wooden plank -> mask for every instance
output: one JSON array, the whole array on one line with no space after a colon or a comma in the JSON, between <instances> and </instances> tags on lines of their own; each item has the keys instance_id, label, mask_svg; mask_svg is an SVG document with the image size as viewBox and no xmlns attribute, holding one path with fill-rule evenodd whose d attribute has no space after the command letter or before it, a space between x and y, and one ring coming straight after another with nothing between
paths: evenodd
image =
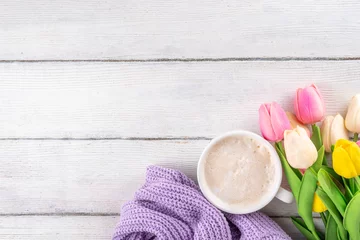
<instances>
[{"instance_id":1,"label":"wooden plank","mask_svg":"<svg viewBox=\"0 0 360 240\"><path fill-rule=\"evenodd\" d=\"M299 57L360 57L360 45L355 43L360 41L360 23L357 16L360 9L359 1L354 0L341 1L335 0L304 1L289 0L275 1L200 0L195 2L191 0L181 1L158 0L148 1L121 1L113 0L103 1L97 0L65 1L40 0L30 4L22 1L4 0L0 2L0 59L4 60L103 59L116 59L120 60L133 59L186 58Z\"/></svg>"},{"instance_id":2,"label":"wooden plank","mask_svg":"<svg viewBox=\"0 0 360 240\"><path fill-rule=\"evenodd\" d=\"M293 109L293 100L296 88L316 83L324 95L328 114L344 113L351 96L359 92L360 85L360 61L305 61L271 62L266 61L250 62L210 62L94 63L79 62L63 63L0 63L0 138L109 138L212 137L223 132L240 128L258 132L258 109L261 103L278 100L288 111Z\"/></svg>"},{"instance_id":3,"label":"wooden plank","mask_svg":"<svg viewBox=\"0 0 360 240\"><path fill-rule=\"evenodd\" d=\"M45 141L38 140L20 141L2 140L0 146L0 160L1 164L0 173L0 214L45 214L49 213L64 214L90 213L95 214L99 213L111 214L119 213L121 205L131 199L135 191L144 183L146 166L151 165L159 165L180 170L196 181L196 168L198 159L202 151L209 141L205 140L195 141L145 141L109 140ZM265 208L264 212L271 216L290 216L297 215L295 204L287 204L275 200Z\"/></svg>"},{"instance_id":4,"label":"wooden plank","mask_svg":"<svg viewBox=\"0 0 360 240\"><path fill-rule=\"evenodd\" d=\"M61 240L65 239L70 240L93 239L106 240L110 240L119 217L117 216L4 216L0 216L0 239L3 240L49 240L47 239Z\"/></svg>"},{"instance_id":5,"label":"wooden plank","mask_svg":"<svg viewBox=\"0 0 360 240\"><path fill-rule=\"evenodd\" d=\"M0 240L34 240L63 239L73 240L90 239L110 239L113 233L118 217L119 216L20 216L11 216L4 217L0 217ZM275 218L274 221L278 223L289 235L292 239L296 240L305 239L295 227L294 227L289 218ZM321 219L316 219L316 223L320 223Z\"/></svg>"}]
</instances>

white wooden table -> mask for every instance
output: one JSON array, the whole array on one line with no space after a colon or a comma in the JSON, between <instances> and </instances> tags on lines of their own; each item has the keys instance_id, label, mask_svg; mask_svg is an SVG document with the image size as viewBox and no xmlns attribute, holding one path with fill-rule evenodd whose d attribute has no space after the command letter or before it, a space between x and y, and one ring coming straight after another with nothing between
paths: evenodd
<instances>
[{"instance_id":1,"label":"white wooden table","mask_svg":"<svg viewBox=\"0 0 360 240\"><path fill-rule=\"evenodd\" d=\"M360 5L359 1L319 0L302 1L292 0L268 1L238 0L186 0L182 1L164 0L140 1L96 0L61 1L45 0L31 1L1 0L0 6L0 239L110 239L119 215L121 205L131 198L136 189L143 184L146 165L156 164L181 170L194 179L199 155L211 138L226 131L240 128L258 132L257 109L261 103L275 100L291 111L294 90L314 82L319 86L326 100L328 114L344 112L349 98L360 91ZM297 214L295 207L275 200L263 210L276 221L295 239L302 239L288 218Z\"/></svg>"}]
</instances>

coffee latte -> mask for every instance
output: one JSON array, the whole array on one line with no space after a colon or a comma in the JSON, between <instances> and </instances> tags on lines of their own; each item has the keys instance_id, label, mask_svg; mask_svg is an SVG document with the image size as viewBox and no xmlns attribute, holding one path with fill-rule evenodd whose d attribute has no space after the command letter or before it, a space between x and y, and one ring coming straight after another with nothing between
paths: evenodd
<instances>
[{"instance_id":1,"label":"coffee latte","mask_svg":"<svg viewBox=\"0 0 360 240\"><path fill-rule=\"evenodd\" d=\"M230 205L234 204L246 207L256 204L266 198L270 191L274 186L275 167L274 160L270 152L269 147L248 136L230 136L221 140L211 147L205 156L204 167L204 179L210 191L223 202Z\"/></svg>"}]
</instances>

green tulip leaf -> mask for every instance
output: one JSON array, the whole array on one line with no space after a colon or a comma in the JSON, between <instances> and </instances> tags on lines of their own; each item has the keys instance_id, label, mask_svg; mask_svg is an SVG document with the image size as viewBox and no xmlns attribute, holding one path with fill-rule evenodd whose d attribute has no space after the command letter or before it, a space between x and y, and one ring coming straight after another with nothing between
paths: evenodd
<instances>
[{"instance_id":1,"label":"green tulip leaf","mask_svg":"<svg viewBox=\"0 0 360 240\"><path fill-rule=\"evenodd\" d=\"M322 146L323 148L323 143L322 141L320 128L317 125L313 124L312 127L312 134L311 139L317 150L320 150ZM328 165L327 162L326 156L324 154L321 160L322 160L322 164L326 166Z\"/></svg>"},{"instance_id":2,"label":"green tulip leaf","mask_svg":"<svg viewBox=\"0 0 360 240\"><path fill-rule=\"evenodd\" d=\"M337 234L336 232L337 236L337 239L340 240L348 240L346 239L342 239L340 233L339 229L337 229Z\"/></svg>"},{"instance_id":3,"label":"green tulip leaf","mask_svg":"<svg viewBox=\"0 0 360 240\"><path fill-rule=\"evenodd\" d=\"M293 217L291 217L291 219L293 223L297 228L303 235L304 236L309 240L317 240L317 238L312 234L310 230L308 230L304 222L300 219Z\"/></svg>"},{"instance_id":4,"label":"green tulip leaf","mask_svg":"<svg viewBox=\"0 0 360 240\"><path fill-rule=\"evenodd\" d=\"M301 178L299 178L299 174L301 177L301 174L298 169L295 169L290 166L287 160L284 156L280 146L278 146L282 143L276 143L276 150L278 154L284 171L291 189L296 201L298 201L299 192L301 183Z\"/></svg>"},{"instance_id":5,"label":"green tulip leaf","mask_svg":"<svg viewBox=\"0 0 360 240\"><path fill-rule=\"evenodd\" d=\"M334 204L323 189L321 188L323 187L318 187L316 191L317 194L327 208L330 214L329 218L332 217L336 223L337 224L339 233L341 237L340 239L347 239L347 233L344 227L343 226L343 220L342 216Z\"/></svg>"},{"instance_id":6,"label":"green tulip leaf","mask_svg":"<svg viewBox=\"0 0 360 240\"><path fill-rule=\"evenodd\" d=\"M318 151L323 145L321 135L320 129L317 125L313 124L312 127L312 134L311 139L315 146Z\"/></svg>"},{"instance_id":7,"label":"green tulip leaf","mask_svg":"<svg viewBox=\"0 0 360 240\"><path fill-rule=\"evenodd\" d=\"M318 176L318 180L322 188L326 193L328 197L329 197L343 217L346 208L347 202L345 197L338 187L334 182L334 181L338 181L336 179L332 179L330 175L324 170L320 169L317 176Z\"/></svg>"},{"instance_id":8,"label":"green tulip leaf","mask_svg":"<svg viewBox=\"0 0 360 240\"><path fill-rule=\"evenodd\" d=\"M350 179L348 179L351 184L352 184L352 188L349 189L352 189L352 193L355 194L360 190L360 181L358 176Z\"/></svg>"},{"instance_id":9,"label":"green tulip leaf","mask_svg":"<svg viewBox=\"0 0 360 240\"><path fill-rule=\"evenodd\" d=\"M285 157L285 150L283 144L281 142L277 142L276 144L275 142L276 147L280 148L279 149L283 154Z\"/></svg>"},{"instance_id":10,"label":"green tulip leaf","mask_svg":"<svg viewBox=\"0 0 360 240\"><path fill-rule=\"evenodd\" d=\"M330 215L327 222L326 227L326 231L325 236L326 240L338 240L337 236L338 230L337 230L338 228L336 223L333 217Z\"/></svg>"},{"instance_id":11,"label":"green tulip leaf","mask_svg":"<svg viewBox=\"0 0 360 240\"><path fill-rule=\"evenodd\" d=\"M324 155L325 149L324 151L324 146L321 146L319 150L318 151L318 157L314 164L313 163L312 167L317 173L319 171L322 166Z\"/></svg>"},{"instance_id":12,"label":"green tulip leaf","mask_svg":"<svg viewBox=\"0 0 360 240\"><path fill-rule=\"evenodd\" d=\"M355 183L354 179L350 178L352 179L348 179L349 187L353 194L356 192Z\"/></svg>"},{"instance_id":13,"label":"green tulip leaf","mask_svg":"<svg viewBox=\"0 0 360 240\"><path fill-rule=\"evenodd\" d=\"M325 170L331 177L336 179L339 183L340 182L342 181L342 177L337 174L334 170L333 168L326 166L322 166L321 169Z\"/></svg>"},{"instance_id":14,"label":"green tulip leaf","mask_svg":"<svg viewBox=\"0 0 360 240\"><path fill-rule=\"evenodd\" d=\"M323 222L324 226L328 225L327 224L327 218L324 212L320 212L322 213L319 213Z\"/></svg>"},{"instance_id":15,"label":"green tulip leaf","mask_svg":"<svg viewBox=\"0 0 360 240\"><path fill-rule=\"evenodd\" d=\"M345 229L348 230L350 237L355 240L360 239L360 208L359 210L360 204L360 193L357 193L352 199L349 203L346 209L344 217L344 221L343 221Z\"/></svg>"},{"instance_id":16,"label":"green tulip leaf","mask_svg":"<svg viewBox=\"0 0 360 240\"><path fill-rule=\"evenodd\" d=\"M322 212L325 214L325 215L327 219L328 219L328 218L330 215L329 211Z\"/></svg>"},{"instance_id":17,"label":"green tulip leaf","mask_svg":"<svg viewBox=\"0 0 360 240\"><path fill-rule=\"evenodd\" d=\"M347 180L350 180L343 177L341 177L342 180L344 184L344 186L347 185L350 189L351 190L349 181Z\"/></svg>"},{"instance_id":18,"label":"green tulip leaf","mask_svg":"<svg viewBox=\"0 0 360 240\"><path fill-rule=\"evenodd\" d=\"M353 194L349 186L347 185L349 185L347 179L343 177L343 182L345 190L345 197L348 203L353 197Z\"/></svg>"},{"instance_id":19,"label":"green tulip leaf","mask_svg":"<svg viewBox=\"0 0 360 240\"><path fill-rule=\"evenodd\" d=\"M309 229L316 239L319 239L319 236L317 235L312 215L312 209L314 197L314 194L317 187L317 179L315 174L311 168L310 168L305 171L305 172L300 188L298 203L298 210L299 214L302 218L308 229Z\"/></svg>"}]
</instances>

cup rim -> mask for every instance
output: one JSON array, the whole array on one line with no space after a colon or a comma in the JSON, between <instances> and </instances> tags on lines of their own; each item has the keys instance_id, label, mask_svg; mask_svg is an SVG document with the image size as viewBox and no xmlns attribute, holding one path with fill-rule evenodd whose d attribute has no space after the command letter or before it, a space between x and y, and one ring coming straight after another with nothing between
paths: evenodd
<instances>
[{"instance_id":1,"label":"cup rim","mask_svg":"<svg viewBox=\"0 0 360 240\"><path fill-rule=\"evenodd\" d=\"M259 135L253 132L245 130L235 130L220 135L211 140L209 144L205 148L202 153L199 159L197 167L197 178L200 189L203 194L208 201L216 207L221 210L228 213L237 214L245 214L257 211L261 209L271 202L274 198L279 190L282 180L282 169L279 156L273 146L266 140ZM243 209L241 207L228 204L224 202L209 190L205 180L203 172L204 168L204 162L205 158L210 150L215 144L224 139L232 136L247 136L253 138L258 141L266 147L267 147L274 161L275 171L274 185L273 183L272 188L265 197L255 205L255 204L250 207Z\"/></svg>"}]
</instances>

